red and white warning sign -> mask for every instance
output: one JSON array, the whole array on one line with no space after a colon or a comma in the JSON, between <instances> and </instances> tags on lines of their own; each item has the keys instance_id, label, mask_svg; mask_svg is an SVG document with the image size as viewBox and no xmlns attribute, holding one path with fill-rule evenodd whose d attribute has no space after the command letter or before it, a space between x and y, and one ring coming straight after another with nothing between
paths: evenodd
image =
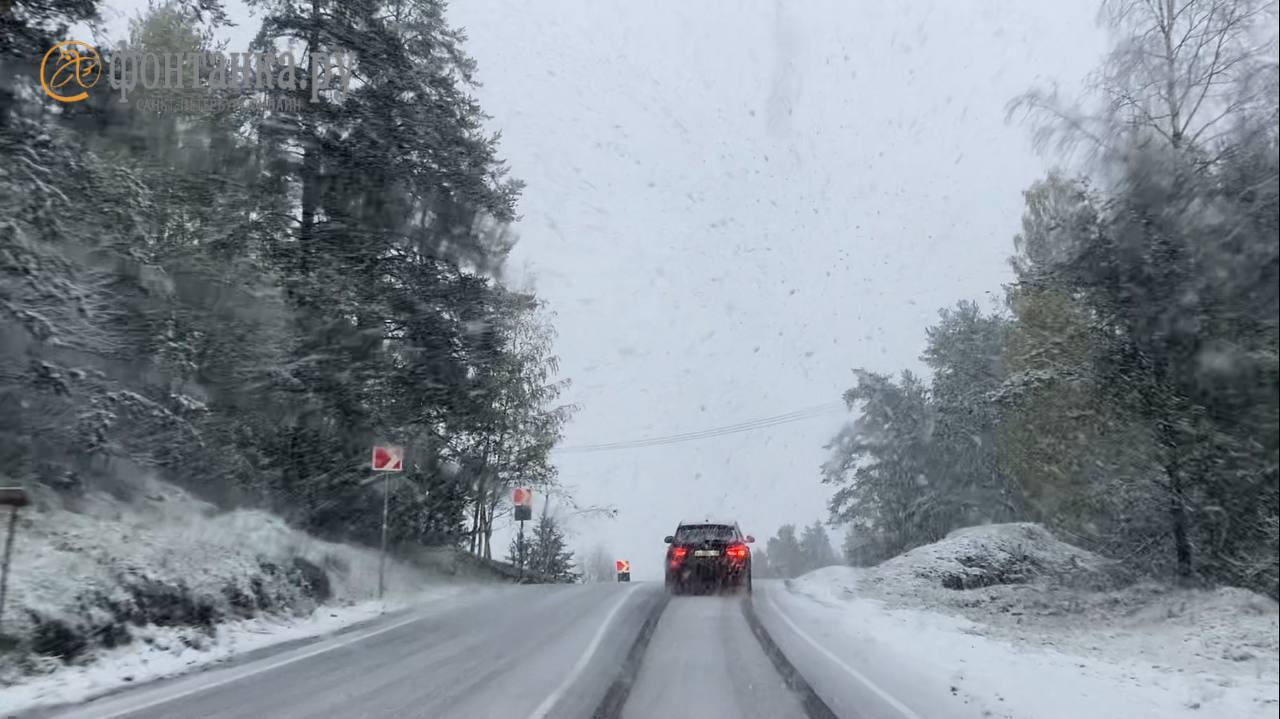
<instances>
[{"instance_id":1,"label":"red and white warning sign","mask_svg":"<svg viewBox=\"0 0 1280 719\"><path fill-rule=\"evenodd\" d=\"M518 487L513 489L512 502L514 506L531 506L532 502L532 491L527 488L522 488Z\"/></svg>"},{"instance_id":2,"label":"red and white warning sign","mask_svg":"<svg viewBox=\"0 0 1280 719\"><path fill-rule=\"evenodd\" d=\"M616 573L630 573L630 564L628 560L615 560Z\"/></svg>"},{"instance_id":3,"label":"red and white warning sign","mask_svg":"<svg viewBox=\"0 0 1280 719\"><path fill-rule=\"evenodd\" d=\"M403 472L403 462L404 452L403 447L387 445L375 445L373 449L371 466L374 471Z\"/></svg>"},{"instance_id":4,"label":"red and white warning sign","mask_svg":"<svg viewBox=\"0 0 1280 719\"><path fill-rule=\"evenodd\" d=\"M512 501L514 509L514 519L517 521L526 521L532 519L532 506L533 498L532 491L527 488L518 487L513 489L512 497Z\"/></svg>"}]
</instances>

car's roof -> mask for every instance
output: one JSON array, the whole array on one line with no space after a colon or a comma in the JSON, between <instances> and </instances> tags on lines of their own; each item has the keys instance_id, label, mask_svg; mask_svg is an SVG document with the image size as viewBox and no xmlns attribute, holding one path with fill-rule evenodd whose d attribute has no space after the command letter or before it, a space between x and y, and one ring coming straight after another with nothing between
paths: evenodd
<instances>
[{"instance_id":1,"label":"car's roof","mask_svg":"<svg viewBox=\"0 0 1280 719\"><path fill-rule=\"evenodd\" d=\"M738 526L735 520L720 518L705 518L693 520L689 519L681 520L677 526L703 525L721 525L733 527Z\"/></svg>"}]
</instances>

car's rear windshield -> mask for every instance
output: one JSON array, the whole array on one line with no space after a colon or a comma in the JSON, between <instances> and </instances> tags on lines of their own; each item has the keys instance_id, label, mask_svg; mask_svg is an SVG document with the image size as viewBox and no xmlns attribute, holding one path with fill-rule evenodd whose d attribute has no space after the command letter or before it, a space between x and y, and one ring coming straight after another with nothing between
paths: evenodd
<instances>
[{"instance_id":1,"label":"car's rear windshield","mask_svg":"<svg viewBox=\"0 0 1280 719\"><path fill-rule=\"evenodd\" d=\"M736 539L736 532L733 526L712 524L706 525L688 525L682 526L676 531L675 539L676 543L686 543L708 541L731 541Z\"/></svg>"}]
</instances>

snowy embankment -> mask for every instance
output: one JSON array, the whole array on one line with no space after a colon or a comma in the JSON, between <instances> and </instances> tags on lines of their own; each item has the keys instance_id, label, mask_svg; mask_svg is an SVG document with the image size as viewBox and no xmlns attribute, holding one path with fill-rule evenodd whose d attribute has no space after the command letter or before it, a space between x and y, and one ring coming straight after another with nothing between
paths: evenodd
<instances>
[{"instance_id":1,"label":"snowy embankment","mask_svg":"<svg viewBox=\"0 0 1280 719\"><path fill-rule=\"evenodd\" d=\"M781 598L787 612L833 630L835 652L870 643L890 648L896 662L922 680L913 699L928 708L920 716L970 716L1064 719L1079 717L1275 717L1280 701L1280 633L1276 601L1241 589L1189 590L1149 582L1125 583L1114 563L1061 541L1037 524L1006 524L965 529L871 568L828 567L787 582Z\"/></svg>"},{"instance_id":2,"label":"snowy embankment","mask_svg":"<svg viewBox=\"0 0 1280 719\"><path fill-rule=\"evenodd\" d=\"M148 482L138 497L127 503L102 494L75 499L74 507L20 513L0 642L0 704L7 709L80 700L124 684L170 676L276 643L326 634L384 613L459 593L465 586L445 558L425 559L435 570L388 560L386 600L377 601L378 553L373 550L319 540L287 526L279 517L259 510L221 511L163 482ZM484 580L484 572L471 568L469 580Z\"/></svg>"}]
</instances>

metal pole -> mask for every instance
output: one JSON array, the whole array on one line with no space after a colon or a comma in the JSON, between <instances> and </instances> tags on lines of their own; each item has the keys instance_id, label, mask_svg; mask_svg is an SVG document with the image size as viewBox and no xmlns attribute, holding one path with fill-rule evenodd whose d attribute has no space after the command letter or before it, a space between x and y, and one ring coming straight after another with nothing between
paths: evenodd
<instances>
[{"instance_id":1,"label":"metal pole","mask_svg":"<svg viewBox=\"0 0 1280 719\"><path fill-rule=\"evenodd\" d=\"M520 520L518 534L518 558L519 580L522 584L524 576L525 551L524 536L524 520Z\"/></svg>"},{"instance_id":2,"label":"metal pole","mask_svg":"<svg viewBox=\"0 0 1280 719\"><path fill-rule=\"evenodd\" d=\"M382 517L381 534L381 545L379 569L378 584L378 597L381 601L384 595L385 583L385 569L387 545L387 541L389 506L389 474L384 474L384 501Z\"/></svg>"},{"instance_id":3,"label":"metal pole","mask_svg":"<svg viewBox=\"0 0 1280 719\"><path fill-rule=\"evenodd\" d=\"M19 507L14 504L11 508L11 513L4 552L2 569L0 569L0 629L2 629L3 611L7 593L7 582L11 558L12 546L14 542L16 527L16 519Z\"/></svg>"}]
</instances>

